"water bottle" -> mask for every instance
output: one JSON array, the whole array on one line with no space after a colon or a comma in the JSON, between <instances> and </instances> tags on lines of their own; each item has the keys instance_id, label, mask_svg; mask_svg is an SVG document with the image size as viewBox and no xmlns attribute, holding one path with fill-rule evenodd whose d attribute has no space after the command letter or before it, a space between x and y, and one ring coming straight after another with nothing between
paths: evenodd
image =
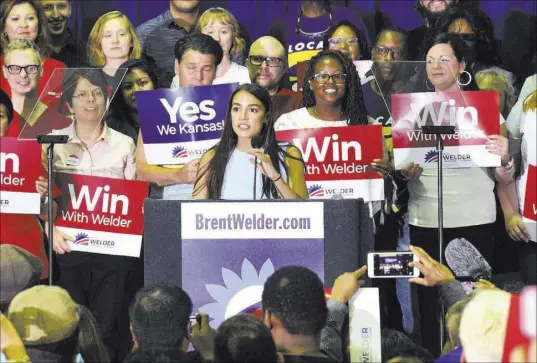
<instances>
[{"instance_id":1,"label":"water bottle","mask_svg":"<svg viewBox=\"0 0 537 363\"><path fill-rule=\"evenodd\" d=\"M335 188L334 193L331 199L334 200L340 200L344 199L341 193L341 189L336 189Z\"/></svg>"}]
</instances>

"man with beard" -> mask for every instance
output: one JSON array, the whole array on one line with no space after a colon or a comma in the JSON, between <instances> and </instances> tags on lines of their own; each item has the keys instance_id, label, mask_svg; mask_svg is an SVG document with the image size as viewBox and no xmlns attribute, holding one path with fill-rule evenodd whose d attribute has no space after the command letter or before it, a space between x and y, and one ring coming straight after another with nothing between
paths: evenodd
<instances>
[{"instance_id":1,"label":"man with beard","mask_svg":"<svg viewBox=\"0 0 537 363\"><path fill-rule=\"evenodd\" d=\"M414 8L424 19L425 24L412 30L408 34L408 41L409 59L413 60L417 60L418 54L420 51L420 46L430 33L436 26L436 21L444 14L447 9L453 6L464 6L464 0L416 0Z\"/></svg>"},{"instance_id":2,"label":"man with beard","mask_svg":"<svg viewBox=\"0 0 537 363\"><path fill-rule=\"evenodd\" d=\"M399 62L407 59L407 32L401 28L392 27L381 30L372 49L372 58L374 62L371 70L366 73L362 80L362 92L369 116L375 120L373 124L382 125L382 128L386 146L391 160L393 160L392 123L390 108L391 94L403 92L406 88L405 81L401 75L404 71L404 66ZM403 238L403 217L407 210L401 206L406 186L402 181L398 187L398 200L389 208L387 213L380 212L375 214L375 250L393 251L397 249L399 239ZM374 284L379 288L382 324L388 328L403 331L402 318L402 311L396 293L395 279L375 279ZM391 182L385 192L392 193ZM380 215L384 213L384 217L382 222ZM392 197L387 200L391 202Z\"/></svg>"},{"instance_id":3,"label":"man with beard","mask_svg":"<svg viewBox=\"0 0 537 363\"><path fill-rule=\"evenodd\" d=\"M40 0L47 23L49 34L49 45L52 51L50 55L53 58L64 63L69 67L78 67L87 65L86 50L86 44L74 37L71 31L66 25L71 14L71 4L69 0Z\"/></svg>"},{"instance_id":4,"label":"man with beard","mask_svg":"<svg viewBox=\"0 0 537 363\"><path fill-rule=\"evenodd\" d=\"M246 63L249 73L251 81L264 88L268 91L271 96L273 104L273 116L275 120L282 114L287 113L299 108L301 99L300 94L289 89L282 87L286 77L287 65L287 53L283 45L277 39L270 36L265 36L258 39L251 45Z\"/></svg>"}]
</instances>

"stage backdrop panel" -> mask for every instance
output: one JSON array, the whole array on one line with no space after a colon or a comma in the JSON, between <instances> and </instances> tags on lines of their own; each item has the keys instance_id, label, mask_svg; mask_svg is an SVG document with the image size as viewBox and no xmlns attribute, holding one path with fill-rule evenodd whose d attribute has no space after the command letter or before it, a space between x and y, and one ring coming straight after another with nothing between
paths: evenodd
<instances>
[{"instance_id":1,"label":"stage backdrop panel","mask_svg":"<svg viewBox=\"0 0 537 363\"><path fill-rule=\"evenodd\" d=\"M324 227L324 281L325 287L332 287L335 280L341 273L353 271L367 263L367 253L372 249L373 243L372 226L365 203L361 200L329 200L323 201ZM145 285L160 282L182 286L182 261L191 256L183 255L183 249L181 235L181 216L182 204L201 203L227 203L231 201L188 201L156 200L146 199L144 206L144 248ZM259 211L263 212L263 203L274 203L274 201L256 201L259 205ZM285 203L296 203L296 201L279 201L283 212L286 208ZM319 201L305 201L302 203L319 203ZM253 203L237 201L232 203Z\"/></svg>"}]
</instances>

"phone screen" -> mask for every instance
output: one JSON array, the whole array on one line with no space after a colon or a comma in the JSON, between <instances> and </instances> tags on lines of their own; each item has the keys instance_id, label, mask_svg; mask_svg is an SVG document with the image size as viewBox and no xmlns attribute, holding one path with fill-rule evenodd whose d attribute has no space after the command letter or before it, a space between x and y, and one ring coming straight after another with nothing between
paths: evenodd
<instances>
[{"instance_id":1,"label":"phone screen","mask_svg":"<svg viewBox=\"0 0 537 363\"><path fill-rule=\"evenodd\" d=\"M403 253L399 254L392 254L388 255L384 254L374 254L373 258L374 266L374 275L379 277L400 276L407 276L412 277L414 273L414 268L408 265L413 261L413 254L409 253Z\"/></svg>"}]
</instances>

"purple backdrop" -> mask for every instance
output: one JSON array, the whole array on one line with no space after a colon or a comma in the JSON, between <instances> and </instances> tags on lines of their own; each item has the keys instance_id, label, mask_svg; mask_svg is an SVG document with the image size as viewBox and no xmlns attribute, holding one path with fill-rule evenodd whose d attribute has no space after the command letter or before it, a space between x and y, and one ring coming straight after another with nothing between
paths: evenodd
<instances>
[{"instance_id":1,"label":"purple backdrop","mask_svg":"<svg viewBox=\"0 0 537 363\"><path fill-rule=\"evenodd\" d=\"M169 6L169 1L159 0L95 0L89 1L73 0L74 15L71 20L73 26L82 39L86 39L95 20L103 13L114 10L119 10L127 14L135 26L167 10ZM289 6L286 1L277 1L271 2L260 0L242 1L244 0L212 1L202 0L212 5L225 7L233 13L241 24L249 30L252 39L256 39L267 31L270 24L277 16ZM421 24L422 20L413 8L414 0L349 0L345 1L334 1L338 5L346 5L350 7L357 7L372 12L378 8L397 25L409 30ZM482 0L480 4L481 9L489 15L497 29L504 29L503 21L506 14L511 11L519 10L526 13L536 13L537 2L532 0L488 1ZM497 34L499 39L503 39L502 34Z\"/></svg>"}]
</instances>

